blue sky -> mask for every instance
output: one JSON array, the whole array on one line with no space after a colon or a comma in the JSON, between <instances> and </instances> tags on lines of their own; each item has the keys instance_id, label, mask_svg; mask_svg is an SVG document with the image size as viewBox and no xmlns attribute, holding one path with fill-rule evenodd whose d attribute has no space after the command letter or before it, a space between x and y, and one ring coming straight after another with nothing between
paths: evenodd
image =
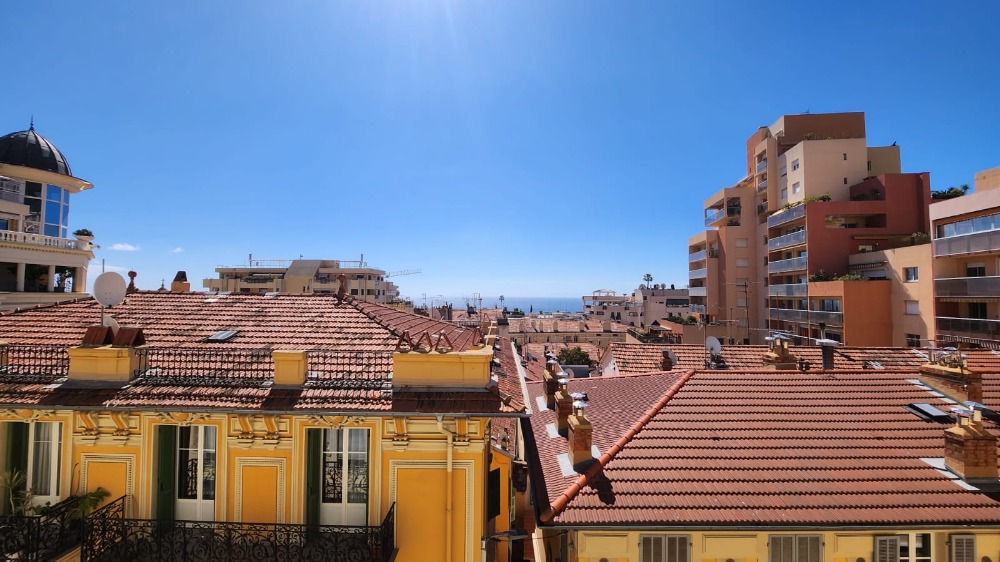
<instances>
[{"instance_id":1,"label":"blue sky","mask_svg":"<svg viewBox=\"0 0 1000 562\"><path fill-rule=\"evenodd\" d=\"M156 288L183 268L197 289L216 266L244 263L249 253L261 259L321 258L359 259L388 270L421 269L421 274L397 278L403 294L577 296L601 287L630 292L647 272L658 282L686 285L686 239L701 230L702 201L742 177L748 134L786 113L866 111L870 145L900 144L904 171L930 171L935 188L972 182L973 172L1000 165L1000 47L994 38L1000 3L981 1L950 5L937 2L617 2L547 1L457 2L426 0L379 2L216 0L62 2L40 1L5 4L4 88L0 89L0 131L23 130L33 114L37 130L63 150L76 173L96 186L71 200L71 228L88 227L97 234L98 256L111 268L137 269L139 288Z\"/></svg>"}]
</instances>

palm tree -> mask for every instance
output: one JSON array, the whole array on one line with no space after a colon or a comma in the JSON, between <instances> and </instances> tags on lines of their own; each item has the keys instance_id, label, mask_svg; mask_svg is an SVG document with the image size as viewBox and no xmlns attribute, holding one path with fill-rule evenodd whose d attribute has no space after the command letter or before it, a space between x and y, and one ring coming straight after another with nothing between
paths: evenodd
<instances>
[{"instance_id":1,"label":"palm tree","mask_svg":"<svg viewBox=\"0 0 1000 562\"><path fill-rule=\"evenodd\" d=\"M643 281L645 282L646 286L650 286L654 278L653 277L650 273L646 273L643 277Z\"/></svg>"}]
</instances>

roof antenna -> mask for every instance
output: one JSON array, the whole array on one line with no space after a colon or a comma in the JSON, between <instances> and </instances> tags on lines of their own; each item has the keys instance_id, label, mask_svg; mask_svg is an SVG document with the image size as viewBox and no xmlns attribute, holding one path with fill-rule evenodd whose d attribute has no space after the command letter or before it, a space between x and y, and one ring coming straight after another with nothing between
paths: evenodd
<instances>
[{"instance_id":1,"label":"roof antenna","mask_svg":"<svg viewBox=\"0 0 1000 562\"><path fill-rule=\"evenodd\" d=\"M32 113L30 120L29 132L30 131L34 131L33 116L33 114Z\"/></svg>"}]
</instances>

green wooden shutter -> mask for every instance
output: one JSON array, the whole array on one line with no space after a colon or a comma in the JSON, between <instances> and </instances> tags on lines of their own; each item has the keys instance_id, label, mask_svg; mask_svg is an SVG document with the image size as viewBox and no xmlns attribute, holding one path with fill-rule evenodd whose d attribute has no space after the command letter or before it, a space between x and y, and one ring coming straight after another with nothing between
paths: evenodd
<instances>
[{"instance_id":1,"label":"green wooden shutter","mask_svg":"<svg viewBox=\"0 0 1000 562\"><path fill-rule=\"evenodd\" d=\"M177 427L169 425L159 425L157 432L156 458L157 472L156 505L156 518L163 521L174 521L174 515L176 496L176 458L178 445L177 440Z\"/></svg>"},{"instance_id":2,"label":"green wooden shutter","mask_svg":"<svg viewBox=\"0 0 1000 562\"><path fill-rule=\"evenodd\" d=\"M10 510L10 500L11 492L23 492L26 488L26 481L28 473L28 424L21 422L10 422L5 424L7 431L7 448L5 452L5 472L19 471L23 479L21 483L12 490L4 490L2 496L3 504L0 508L0 514L8 514Z\"/></svg>"},{"instance_id":3,"label":"green wooden shutter","mask_svg":"<svg viewBox=\"0 0 1000 562\"><path fill-rule=\"evenodd\" d=\"M306 505L305 514L305 521L307 525L319 525L320 493L322 482L321 468L322 462L322 429L308 429L306 445L306 478L305 501Z\"/></svg>"}]
</instances>

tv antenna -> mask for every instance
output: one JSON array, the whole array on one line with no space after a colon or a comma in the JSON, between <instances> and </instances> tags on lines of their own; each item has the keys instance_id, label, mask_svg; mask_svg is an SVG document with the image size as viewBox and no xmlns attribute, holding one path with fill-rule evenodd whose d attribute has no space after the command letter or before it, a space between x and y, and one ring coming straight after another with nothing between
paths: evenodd
<instances>
[{"instance_id":1,"label":"tv antenna","mask_svg":"<svg viewBox=\"0 0 1000 562\"><path fill-rule=\"evenodd\" d=\"M126 295L127 285L123 277L119 274L115 272L104 272L96 278L93 289L95 298L101 305L101 325L111 327L113 331L116 331L118 326L116 321L109 317L105 318L105 308L110 308L119 305L123 302Z\"/></svg>"}]
</instances>

